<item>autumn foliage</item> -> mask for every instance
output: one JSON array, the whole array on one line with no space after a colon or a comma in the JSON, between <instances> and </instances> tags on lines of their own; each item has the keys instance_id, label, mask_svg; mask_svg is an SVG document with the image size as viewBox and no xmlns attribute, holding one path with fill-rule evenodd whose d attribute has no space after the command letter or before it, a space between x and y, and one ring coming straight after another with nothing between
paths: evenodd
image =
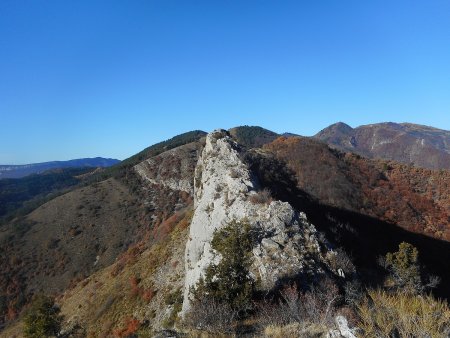
<instances>
[{"instance_id":1,"label":"autumn foliage","mask_svg":"<svg viewBox=\"0 0 450 338\"><path fill-rule=\"evenodd\" d=\"M127 337L135 333L139 328L141 324L140 321L134 318L127 318L125 321L124 327L115 330L114 332L114 336L122 338L123 337Z\"/></svg>"},{"instance_id":2,"label":"autumn foliage","mask_svg":"<svg viewBox=\"0 0 450 338\"><path fill-rule=\"evenodd\" d=\"M155 295L156 293L154 289L152 287L146 288L140 285L141 281L138 277L134 276L132 276L129 281L130 283L130 293L132 297L140 297L147 303L151 301Z\"/></svg>"},{"instance_id":3,"label":"autumn foliage","mask_svg":"<svg viewBox=\"0 0 450 338\"><path fill-rule=\"evenodd\" d=\"M339 152L330 148L325 144L309 138L295 137L287 138L281 137L264 147L287 165L293 172L298 183L298 187L323 203L364 214L391 223L396 224L410 231L421 233L440 239L450 240L450 171L423 169L393 162L366 159L354 154Z\"/></svg>"}]
</instances>

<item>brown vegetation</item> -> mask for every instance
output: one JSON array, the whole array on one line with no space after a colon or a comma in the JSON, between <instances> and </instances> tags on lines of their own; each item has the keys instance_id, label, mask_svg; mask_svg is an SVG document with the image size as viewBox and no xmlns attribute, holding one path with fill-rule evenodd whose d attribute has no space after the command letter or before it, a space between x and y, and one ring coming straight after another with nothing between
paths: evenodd
<instances>
[{"instance_id":1,"label":"brown vegetation","mask_svg":"<svg viewBox=\"0 0 450 338\"><path fill-rule=\"evenodd\" d=\"M263 188L265 189L256 192L256 193L249 195L249 197L248 198L251 203L258 204L270 204L270 203L272 200L271 193L269 189L267 188Z\"/></svg>"},{"instance_id":2,"label":"brown vegetation","mask_svg":"<svg viewBox=\"0 0 450 338\"><path fill-rule=\"evenodd\" d=\"M126 318L125 320L124 327L114 330L113 336L121 338L124 337L128 337L136 333L140 326L140 321L134 318Z\"/></svg>"},{"instance_id":3,"label":"brown vegetation","mask_svg":"<svg viewBox=\"0 0 450 338\"><path fill-rule=\"evenodd\" d=\"M0 234L0 263L2 267L0 277L0 323L14 319L23 307L30 299L32 293L41 291L47 294L56 294L84 279L92 273L115 263L110 276L117 276L128 265L132 264L147 247L146 245L164 240L183 217L182 211L193 202L189 193L182 191L176 191L160 185L152 184L143 180L133 171L128 171L120 180L111 178L84 186L58 197L43 205L24 218L15 221L5 226ZM181 159L177 162L165 161L159 163L159 173L167 178L174 174L172 167L180 163L185 166L185 174L193 173L197 154L196 145L185 147L189 161ZM147 290L143 297L150 300L153 291ZM182 226L186 227L188 223L184 222Z\"/></svg>"},{"instance_id":4,"label":"brown vegetation","mask_svg":"<svg viewBox=\"0 0 450 338\"><path fill-rule=\"evenodd\" d=\"M204 298L194 302L191 309L186 316L183 324L192 329L204 331L213 334L228 334L234 331L233 325L237 316L237 312L228 304L217 301L213 298Z\"/></svg>"},{"instance_id":5,"label":"brown vegetation","mask_svg":"<svg viewBox=\"0 0 450 338\"><path fill-rule=\"evenodd\" d=\"M111 266L96 273L65 294L61 301L62 312L66 318L71 318L75 313L79 320L78 324L86 330L88 336L100 336L102 332L107 337L131 334L129 330L136 329L134 334L152 336L148 323L149 319L153 325L158 322L159 328L166 319L166 312L160 309L169 306L174 306L175 310L170 313L171 320L175 319L181 306L175 307L174 304L179 302L178 292L183 284L182 274L185 268L181 263L174 266L174 262L182 260L184 256L184 244L187 239L187 226L193 213L190 208L184 212L180 212L177 217L179 221L165 237L155 240L147 241L146 245L138 244L139 250L133 250L133 260L127 260L115 277L111 279L111 273L120 260ZM97 286L96 280L105 282Z\"/></svg>"},{"instance_id":6,"label":"brown vegetation","mask_svg":"<svg viewBox=\"0 0 450 338\"><path fill-rule=\"evenodd\" d=\"M341 297L337 285L330 279L325 279L321 282L311 288L311 290L304 292L298 289L296 285L288 285L283 288L280 293L281 297L278 303L264 302L260 303L258 307L258 312L261 317L259 322L263 327L270 326L281 326L296 323L303 324L306 326L313 324L324 326L330 325L333 321L336 309Z\"/></svg>"},{"instance_id":7,"label":"brown vegetation","mask_svg":"<svg viewBox=\"0 0 450 338\"><path fill-rule=\"evenodd\" d=\"M450 172L445 170L437 171L417 168L392 162L365 159L353 154L343 154L331 149L326 145L312 139L296 137L290 138L279 138L264 147L275 155L279 159L285 162L295 174L298 183L298 187L323 203L372 216L384 221L398 225L408 230L425 234L442 239L450 240Z\"/></svg>"},{"instance_id":8,"label":"brown vegetation","mask_svg":"<svg viewBox=\"0 0 450 338\"><path fill-rule=\"evenodd\" d=\"M447 303L433 298L426 295L418 296L402 293L389 293L379 290L373 290L368 292L368 296L358 307L358 313L360 320L358 324L363 332L363 337L437 337L446 338L450 332L450 309Z\"/></svg>"}]
</instances>

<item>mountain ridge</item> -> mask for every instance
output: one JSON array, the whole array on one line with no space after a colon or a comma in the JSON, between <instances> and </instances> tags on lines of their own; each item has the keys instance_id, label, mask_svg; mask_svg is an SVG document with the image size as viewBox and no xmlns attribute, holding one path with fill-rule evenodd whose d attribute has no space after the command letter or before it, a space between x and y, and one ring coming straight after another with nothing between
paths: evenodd
<instances>
[{"instance_id":1,"label":"mountain ridge","mask_svg":"<svg viewBox=\"0 0 450 338\"><path fill-rule=\"evenodd\" d=\"M320 140L342 151L353 152L369 158L381 158L432 169L450 169L450 131L427 126L404 122L400 123L386 122L364 125L354 128L342 122L338 122L327 127L317 133L313 138Z\"/></svg>"},{"instance_id":2,"label":"mountain ridge","mask_svg":"<svg viewBox=\"0 0 450 338\"><path fill-rule=\"evenodd\" d=\"M9 178L19 178L27 176L33 174L37 174L42 173L48 170L56 169L82 167L108 167L120 163L120 160L110 158L96 157L91 158L85 158L75 159L63 161L52 161L35 163L19 165L0 165L0 179Z\"/></svg>"}]
</instances>

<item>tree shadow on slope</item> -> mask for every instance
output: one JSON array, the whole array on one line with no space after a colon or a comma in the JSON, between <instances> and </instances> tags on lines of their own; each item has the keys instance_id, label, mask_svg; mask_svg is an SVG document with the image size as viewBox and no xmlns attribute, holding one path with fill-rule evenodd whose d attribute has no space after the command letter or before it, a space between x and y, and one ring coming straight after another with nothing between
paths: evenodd
<instances>
[{"instance_id":1,"label":"tree shadow on slope","mask_svg":"<svg viewBox=\"0 0 450 338\"><path fill-rule=\"evenodd\" d=\"M385 271L378 264L378 258L397 249L399 244L404 241L410 243L418 248L422 264L426 267L428 272L441 278L441 282L433 293L437 296L450 300L450 243L423 235L407 231L397 226L363 214L323 204L298 187L294 173L288 169L286 165L273 157L253 153L249 153L244 157L250 168L258 178L262 187L269 188L273 197L279 200L289 202L295 209L305 212L309 221L315 225L319 232L323 232L332 245L343 248L353 259L363 285L370 287L382 286L385 276Z\"/></svg>"}]
</instances>

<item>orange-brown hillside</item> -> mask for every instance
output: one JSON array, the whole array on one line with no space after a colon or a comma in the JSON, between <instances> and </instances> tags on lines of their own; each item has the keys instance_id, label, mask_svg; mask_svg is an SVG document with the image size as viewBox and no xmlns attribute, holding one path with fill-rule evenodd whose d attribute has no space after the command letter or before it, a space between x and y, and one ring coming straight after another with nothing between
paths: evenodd
<instances>
[{"instance_id":1,"label":"orange-brown hillside","mask_svg":"<svg viewBox=\"0 0 450 338\"><path fill-rule=\"evenodd\" d=\"M366 159L354 154L339 152L330 148L325 144L310 138L298 137L285 138L281 137L263 147L279 159L285 162L295 174L300 188L322 203L357 212L398 225L405 229L441 239L450 240L450 170L434 170L418 168L389 161Z\"/></svg>"}]
</instances>

